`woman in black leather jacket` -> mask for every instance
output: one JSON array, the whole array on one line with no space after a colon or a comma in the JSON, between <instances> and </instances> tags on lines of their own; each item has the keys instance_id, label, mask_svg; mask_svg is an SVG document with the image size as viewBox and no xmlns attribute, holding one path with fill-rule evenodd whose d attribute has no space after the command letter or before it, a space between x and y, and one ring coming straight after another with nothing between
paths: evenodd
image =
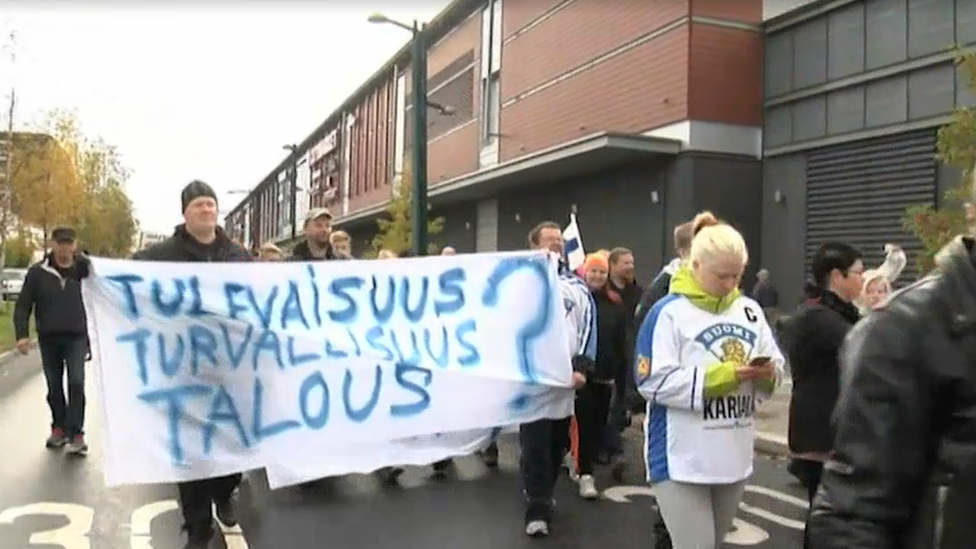
<instances>
[{"instance_id":1,"label":"woman in black leather jacket","mask_svg":"<svg viewBox=\"0 0 976 549\"><path fill-rule=\"evenodd\" d=\"M972 237L959 238L941 251L936 272L897 294L855 327L846 340L840 360L842 381L833 423L835 433L831 459L825 464L820 489L814 501L810 527L816 549L972 549L976 535L976 422L976 256Z\"/></svg>"},{"instance_id":2,"label":"woman in black leather jacket","mask_svg":"<svg viewBox=\"0 0 976 549\"><path fill-rule=\"evenodd\" d=\"M804 304L788 326L787 349L793 381L793 387L789 412L789 445L792 457L789 470L800 479L812 501L821 477L823 464L829 456L833 439L830 427L830 417L837 400L839 380L838 356L844 339L850 329L860 318L857 307L853 303L860 293L863 282L861 278L864 268L858 252L851 246L841 243L824 243L811 259L811 269L818 297ZM805 532L804 549L810 549L808 536Z\"/></svg>"}]
</instances>

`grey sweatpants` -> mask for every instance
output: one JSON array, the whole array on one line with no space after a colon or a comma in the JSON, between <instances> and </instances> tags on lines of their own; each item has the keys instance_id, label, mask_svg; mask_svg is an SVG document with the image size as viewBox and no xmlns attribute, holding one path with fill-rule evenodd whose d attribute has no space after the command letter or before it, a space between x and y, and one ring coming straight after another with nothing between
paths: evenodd
<instances>
[{"instance_id":1,"label":"grey sweatpants","mask_svg":"<svg viewBox=\"0 0 976 549\"><path fill-rule=\"evenodd\" d=\"M730 530L746 485L746 480L737 483L719 485L695 484L672 481L667 481L654 485L654 490L660 512L672 539L673 549L721 549L725 535Z\"/></svg>"}]
</instances>

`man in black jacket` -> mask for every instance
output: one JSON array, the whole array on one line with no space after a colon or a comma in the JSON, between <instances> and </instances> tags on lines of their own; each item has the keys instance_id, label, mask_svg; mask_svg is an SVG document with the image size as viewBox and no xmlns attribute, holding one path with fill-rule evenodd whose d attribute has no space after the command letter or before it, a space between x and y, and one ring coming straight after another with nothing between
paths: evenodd
<instances>
[{"instance_id":1,"label":"man in black jacket","mask_svg":"<svg viewBox=\"0 0 976 549\"><path fill-rule=\"evenodd\" d=\"M337 259L330 243L331 227L333 216L327 208L313 208L307 213L304 223L304 234L305 240L296 245L292 252L291 261L316 261Z\"/></svg>"},{"instance_id":2,"label":"man in black jacket","mask_svg":"<svg viewBox=\"0 0 976 549\"><path fill-rule=\"evenodd\" d=\"M163 242L135 254L133 259L151 261L190 262L237 262L250 261L250 256L244 248L232 241L217 223L217 205L216 194L210 186L200 181L193 181L184 188L181 194L184 223L176 227L174 234ZM217 518L225 525L232 526L238 524L232 495L242 478L241 474L224 476L179 483L178 488L180 504L188 537L185 549L205 549L214 535L212 506L216 507Z\"/></svg>"},{"instance_id":3,"label":"man in black jacket","mask_svg":"<svg viewBox=\"0 0 976 549\"><path fill-rule=\"evenodd\" d=\"M849 332L840 356L841 388L833 419L834 436L831 458L824 466L819 490L814 500L810 523L812 546L821 549L960 549L973 547L976 531L972 513L976 506L976 241L971 237L960 237L940 252L936 272L892 297L886 306L871 313Z\"/></svg>"},{"instance_id":4,"label":"man in black jacket","mask_svg":"<svg viewBox=\"0 0 976 549\"><path fill-rule=\"evenodd\" d=\"M677 256L662 269L642 295L640 302L635 312L634 323L638 331L646 315L652 307L654 303L668 294L672 275L676 272L680 266L681 262L685 260L690 252L691 244L694 235L692 223L688 222L675 227L673 234L673 245Z\"/></svg>"},{"instance_id":5,"label":"man in black jacket","mask_svg":"<svg viewBox=\"0 0 976 549\"><path fill-rule=\"evenodd\" d=\"M84 436L85 402L85 362L88 351L87 324L80 283L81 276L74 230L63 227L54 229L52 250L43 260L29 268L16 304L13 318L17 350L24 355L29 351L29 318L34 313L43 370L48 388L47 400L52 414L51 431L45 445L52 449L64 447L70 455L85 455L88 449ZM67 400L64 388L65 373L67 373Z\"/></svg>"}]
</instances>

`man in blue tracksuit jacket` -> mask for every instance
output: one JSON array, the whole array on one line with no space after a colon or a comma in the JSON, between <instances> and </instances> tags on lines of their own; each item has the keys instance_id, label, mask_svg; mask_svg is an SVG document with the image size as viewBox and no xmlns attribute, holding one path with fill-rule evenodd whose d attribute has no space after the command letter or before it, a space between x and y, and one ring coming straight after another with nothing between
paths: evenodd
<instances>
[{"instance_id":1,"label":"man in blue tracksuit jacket","mask_svg":"<svg viewBox=\"0 0 976 549\"><path fill-rule=\"evenodd\" d=\"M572 410L568 409L566 418L556 419L544 419L521 425L520 429L521 459L521 471L527 503L525 518L525 534L535 537L548 535L552 516L552 496L562 461L569 445L569 427ZM583 282L572 273L565 264L561 264L559 285L560 297L566 310L566 319L571 328L566 335L567 344L571 350L574 387L578 389L586 383L586 374L594 369L597 341L596 308L592 295ZM563 256L564 246L560 225L548 220L536 226L529 234L529 244L534 249L547 250Z\"/></svg>"}]
</instances>

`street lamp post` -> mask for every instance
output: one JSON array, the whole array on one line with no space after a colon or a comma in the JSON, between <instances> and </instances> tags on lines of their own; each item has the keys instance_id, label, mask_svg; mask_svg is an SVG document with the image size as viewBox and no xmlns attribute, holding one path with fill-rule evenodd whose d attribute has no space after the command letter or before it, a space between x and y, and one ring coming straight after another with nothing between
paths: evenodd
<instances>
[{"instance_id":1,"label":"street lamp post","mask_svg":"<svg viewBox=\"0 0 976 549\"><path fill-rule=\"evenodd\" d=\"M412 237L412 250L414 258L426 255L428 247L427 192L427 79L426 47L424 31L425 27L413 21L412 74L413 111L414 125L412 171Z\"/></svg>"},{"instance_id":2,"label":"street lamp post","mask_svg":"<svg viewBox=\"0 0 976 549\"><path fill-rule=\"evenodd\" d=\"M373 14L367 20L372 23L389 23L412 32L411 51L411 71L413 106L413 126L411 207L411 251L414 257L427 255L428 241L427 226L428 222L427 163L427 108L430 103L427 97L427 47L425 37L426 25L415 20L411 26L391 19L381 14ZM452 108L434 104L442 113L451 114Z\"/></svg>"},{"instance_id":3,"label":"street lamp post","mask_svg":"<svg viewBox=\"0 0 976 549\"><path fill-rule=\"evenodd\" d=\"M283 146L283 149L291 151L291 164L289 176L289 214L291 234L291 240L294 241L297 237L297 221L296 217L297 199L297 178L298 156L298 146L293 144Z\"/></svg>"}]
</instances>

